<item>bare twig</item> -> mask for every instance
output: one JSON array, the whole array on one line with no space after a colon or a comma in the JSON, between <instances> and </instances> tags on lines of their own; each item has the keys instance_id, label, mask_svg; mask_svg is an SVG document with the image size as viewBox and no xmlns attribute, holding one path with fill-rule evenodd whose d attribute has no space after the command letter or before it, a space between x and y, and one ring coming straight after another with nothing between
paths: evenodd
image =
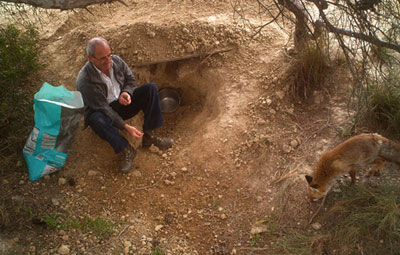
<instances>
[{"instance_id":1,"label":"bare twig","mask_svg":"<svg viewBox=\"0 0 400 255\"><path fill-rule=\"evenodd\" d=\"M127 7L128 7L128 4L122 0L116 0L121 3Z\"/></svg>"},{"instance_id":2,"label":"bare twig","mask_svg":"<svg viewBox=\"0 0 400 255\"><path fill-rule=\"evenodd\" d=\"M232 48L227 48L214 51L213 52L204 54L205 53L197 53L179 57L164 59L157 60L153 61L140 63L136 63L132 64L132 66L139 67L156 64L159 64L164 63L177 61L189 59L193 58L206 57L206 58L215 54L220 53L228 52L233 50L237 48L235 47L230 47Z\"/></svg>"},{"instance_id":3,"label":"bare twig","mask_svg":"<svg viewBox=\"0 0 400 255\"><path fill-rule=\"evenodd\" d=\"M134 190L140 190L152 188L158 185L158 183L162 180L165 175L165 173L163 173L163 174L156 183L155 183L151 185L140 187L133 189Z\"/></svg>"},{"instance_id":4,"label":"bare twig","mask_svg":"<svg viewBox=\"0 0 400 255\"><path fill-rule=\"evenodd\" d=\"M131 225L130 226L129 224L125 226L118 234L115 238L113 238L107 242L104 243L91 248L90 250L101 249L105 246L110 244L114 242L116 240L120 238L120 237Z\"/></svg>"},{"instance_id":5,"label":"bare twig","mask_svg":"<svg viewBox=\"0 0 400 255\"><path fill-rule=\"evenodd\" d=\"M120 237L126 230L127 229L131 226L130 225L126 225L122 231L120 231L120 232L115 238L115 239L119 239Z\"/></svg>"},{"instance_id":6,"label":"bare twig","mask_svg":"<svg viewBox=\"0 0 400 255\"><path fill-rule=\"evenodd\" d=\"M87 7L83 8L89 13L94 16L95 16Z\"/></svg>"},{"instance_id":7,"label":"bare twig","mask_svg":"<svg viewBox=\"0 0 400 255\"><path fill-rule=\"evenodd\" d=\"M236 250L246 250L261 251L268 250L271 248L265 248L251 247L242 247L244 248L240 248Z\"/></svg>"},{"instance_id":8,"label":"bare twig","mask_svg":"<svg viewBox=\"0 0 400 255\"><path fill-rule=\"evenodd\" d=\"M123 186L112 196L111 197L110 199L114 198L119 192L127 186L127 183Z\"/></svg>"},{"instance_id":9,"label":"bare twig","mask_svg":"<svg viewBox=\"0 0 400 255\"><path fill-rule=\"evenodd\" d=\"M322 201L322 202L317 210L311 218L310 217L309 224L310 224L312 223L314 219L317 215L321 209L324 205L327 195L325 195Z\"/></svg>"},{"instance_id":10,"label":"bare twig","mask_svg":"<svg viewBox=\"0 0 400 255\"><path fill-rule=\"evenodd\" d=\"M295 170L297 169L295 169L293 170L282 177L273 181L272 183L275 184L277 184L289 178L294 175L295 175L296 171Z\"/></svg>"}]
</instances>

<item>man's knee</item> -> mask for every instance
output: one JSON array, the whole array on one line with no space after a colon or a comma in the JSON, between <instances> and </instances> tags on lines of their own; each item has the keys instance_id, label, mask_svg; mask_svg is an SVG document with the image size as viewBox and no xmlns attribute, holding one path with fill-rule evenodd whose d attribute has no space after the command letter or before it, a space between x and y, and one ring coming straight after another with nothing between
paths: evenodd
<instances>
[{"instance_id":1,"label":"man's knee","mask_svg":"<svg viewBox=\"0 0 400 255\"><path fill-rule=\"evenodd\" d=\"M95 112L91 114L89 118L89 122L88 122L90 126L106 126L111 124L111 119L102 113L100 112Z\"/></svg>"},{"instance_id":2,"label":"man's knee","mask_svg":"<svg viewBox=\"0 0 400 255\"><path fill-rule=\"evenodd\" d=\"M152 92L154 91L158 91L158 87L153 83L149 83L142 86L146 86L147 89Z\"/></svg>"}]
</instances>

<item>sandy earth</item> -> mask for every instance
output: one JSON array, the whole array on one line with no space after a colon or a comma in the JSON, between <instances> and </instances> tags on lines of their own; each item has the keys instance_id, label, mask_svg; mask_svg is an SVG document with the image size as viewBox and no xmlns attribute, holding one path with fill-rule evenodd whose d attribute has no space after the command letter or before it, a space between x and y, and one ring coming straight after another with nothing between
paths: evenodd
<instances>
[{"instance_id":1,"label":"sandy earth","mask_svg":"<svg viewBox=\"0 0 400 255\"><path fill-rule=\"evenodd\" d=\"M160 130L160 134L172 137L176 142L172 149L160 152L155 149L147 150L140 147L140 141L130 140L138 151L132 172L125 175L118 173L119 158L110 147L89 129L82 130L83 120L79 127L65 168L53 175L31 183L26 172L7 177L3 187L12 194L13 201L23 204L34 212L60 215L58 220L94 218L100 217L115 223L114 232L110 237L102 238L80 229L52 229L26 219L19 219L9 231L1 233L0 254L155 254L157 248L167 254L269 254L270 241L267 235L260 234L258 243L254 244L251 232L258 221L272 219L281 225L309 229L308 221L318 205L310 205L305 199L306 183L303 175L310 172L320 154L341 140L336 127L346 125L346 108L336 84L344 84L349 81L339 70L333 73L328 87L331 91L318 92L307 102L294 101L288 94L289 90L285 72L292 61L284 48L290 47L289 36L273 23L263 30L264 37L251 40L251 32L243 27L233 12L229 1L183 1L173 0L145 1L128 1L129 7L118 4L90 8L92 14L84 11L68 14L55 14L51 26L43 26L43 60L47 65L40 84L45 81L74 90L77 73L86 61L84 50L87 40L94 36L103 36L110 41L113 53L120 55L132 68L140 84L154 82L160 87L175 87L182 95L181 107L174 113L164 114L166 125ZM142 63L197 55L202 57L141 66ZM142 116L138 115L131 122L141 128ZM204 57L208 53L224 49L231 51ZM63 177L68 181L62 185Z\"/></svg>"}]
</instances>

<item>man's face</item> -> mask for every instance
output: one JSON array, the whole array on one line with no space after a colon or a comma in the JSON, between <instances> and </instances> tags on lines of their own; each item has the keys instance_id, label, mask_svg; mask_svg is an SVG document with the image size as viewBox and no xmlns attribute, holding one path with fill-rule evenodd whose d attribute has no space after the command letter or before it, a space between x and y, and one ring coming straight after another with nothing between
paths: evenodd
<instances>
[{"instance_id":1,"label":"man's face","mask_svg":"<svg viewBox=\"0 0 400 255\"><path fill-rule=\"evenodd\" d=\"M88 56L89 61L95 65L99 70L106 74L107 74L111 67L111 51L109 47L106 43L101 43L95 46L94 58L93 56Z\"/></svg>"}]
</instances>

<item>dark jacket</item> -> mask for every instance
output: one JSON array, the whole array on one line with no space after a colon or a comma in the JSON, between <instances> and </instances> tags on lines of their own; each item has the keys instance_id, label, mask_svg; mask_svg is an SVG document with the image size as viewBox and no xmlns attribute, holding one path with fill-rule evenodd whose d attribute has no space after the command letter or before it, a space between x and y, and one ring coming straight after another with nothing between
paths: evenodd
<instances>
[{"instance_id":1,"label":"dark jacket","mask_svg":"<svg viewBox=\"0 0 400 255\"><path fill-rule=\"evenodd\" d=\"M113 125L122 130L125 122L120 116L120 115L111 108L107 100L108 92L107 85L102 80L98 72L92 63L88 61L80 71L78 75L76 84L77 90L81 92L84 103L84 109L85 129L88 125L88 120L90 115L94 112L101 112L112 119ZM131 95L136 87L136 81L132 72L126 63L118 56L112 55L113 66L112 66L115 77L121 88L121 93L125 91Z\"/></svg>"}]
</instances>

